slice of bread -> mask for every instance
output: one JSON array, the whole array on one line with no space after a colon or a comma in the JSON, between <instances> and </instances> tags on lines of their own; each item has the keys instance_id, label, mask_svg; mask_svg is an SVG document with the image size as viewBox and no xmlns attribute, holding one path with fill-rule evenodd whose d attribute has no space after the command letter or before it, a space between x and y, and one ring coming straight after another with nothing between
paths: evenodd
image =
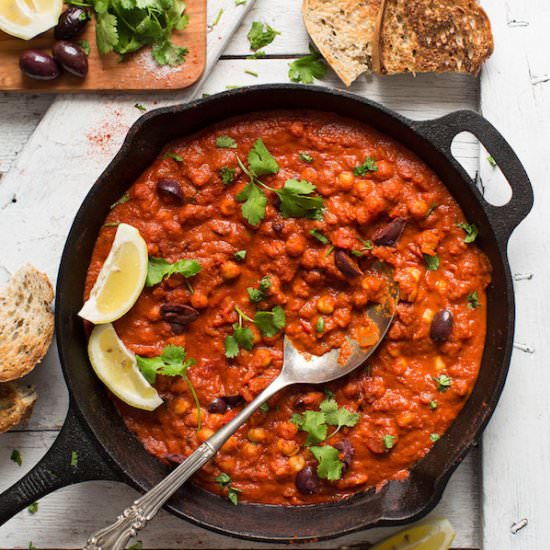
<instances>
[{"instance_id":1,"label":"slice of bread","mask_svg":"<svg viewBox=\"0 0 550 550\"><path fill-rule=\"evenodd\" d=\"M302 10L304 21L308 32L312 40L320 52L344 83L348 86L359 76L371 68L371 59L373 46L376 42L375 34L377 18L381 0L304 0Z\"/></svg>"},{"instance_id":2,"label":"slice of bread","mask_svg":"<svg viewBox=\"0 0 550 550\"><path fill-rule=\"evenodd\" d=\"M490 22L485 12L478 4L476 0L383 0L379 22L378 37L379 41L374 53L374 70L384 74L432 72L456 72L478 74L482 65L493 52L493 40Z\"/></svg>"},{"instance_id":3,"label":"slice of bread","mask_svg":"<svg viewBox=\"0 0 550 550\"><path fill-rule=\"evenodd\" d=\"M11 278L6 287L0 290L0 382L5 382L17 379L30 372L41 360L49 348L53 335L54 323L51 305L54 295L52 286L47 276L30 265L25 265Z\"/></svg>"},{"instance_id":4,"label":"slice of bread","mask_svg":"<svg viewBox=\"0 0 550 550\"><path fill-rule=\"evenodd\" d=\"M31 413L37 397L34 388L22 385L18 383L5 383L0 385L0 434L14 427L29 417Z\"/></svg>"}]
</instances>

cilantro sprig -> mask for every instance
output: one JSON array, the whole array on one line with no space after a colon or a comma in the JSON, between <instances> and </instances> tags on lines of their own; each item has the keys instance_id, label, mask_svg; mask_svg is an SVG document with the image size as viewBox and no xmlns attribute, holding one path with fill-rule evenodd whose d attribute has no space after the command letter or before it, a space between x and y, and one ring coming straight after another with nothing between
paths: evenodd
<instances>
[{"instance_id":1,"label":"cilantro sprig","mask_svg":"<svg viewBox=\"0 0 550 550\"><path fill-rule=\"evenodd\" d=\"M220 487L228 489L228 498L233 505L238 505L238 493L241 492L240 489L233 487L231 477L227 473L223 472L214 479L220 486Z\"/></svg>"},{"instance_id":2,"label":"cilantro sprig","mask_svg":"<svg viewBox=\"0 0 550 550\"><path fill-rule=\"evenodd\" d=\"M162 258L150 257L148 264L148 271L146 281L146 286L149 287L157 285L164 279L176 274L180 274L187 278L191 278L201 271L201 266L199 262L195 260L183 259L171 264L166 260Z\"/></svg>"},{"instance_id":3,"label":"cilantro sprig","mask_svg":"<svg viewBox=\"0 0 550 550\"><path fill-rule=\"evenodd\" d=\"M232 325L233 330L233 334L226 336L224 343L225 345L225 356L229 359L235 358L239 353L240 348L250 351L254 345L254 335L250 328L243 326L243 321L246 320L253 322L254 321L237 307L234 308L238 315L238 322Z\"/></svg>"},{"instance_id":4,"label":"cilantro sprig","mask_svg":"<svg viewBox=\"0 0 550 550\"><path fill-rule=\"evenodd\" d=\"M464 243L469 244L473 243L476 239L478 235L479 231L478 227L474 224L461 223L457 223L457 227L461 228L465 232Z\"/></svg>"},{"instance_id":5,"label":"cilantro sprig","mask_svg":"<svg viewBox=\"0 0 550 550\"><path fill-rule=\"evenodd\" d=\"M367 156L362 164L355 167L354 170L354 176L363 176L369 172L378 172L378 166L375 160Z\"/></svg>"},{"instance_id":6,"label":"cilantro sprig","mask_svg":"<svg viewBox=\"0 0 550 550\"><path fill-rule=\"evenodd\" d=\"M286 317L283 308L279 306L275 306L271 311L260 311L256 312L254 319L255 324L262 334L267 337L273 337L286 326Z\"/></svg>"},{"instance_id":7,"label":"cilantro sprig","mask_svg":"<svg viewBox=\"0 0 550 550\"><path fill-rule=\"evenodd\" d=\"M250 45L250 47L254 52L272 43L276 36L281 34L269 25L254 20L247 35Z\"/></svg>"},{"instance_id":8,"label":"cilantro sprig","mask_svg":"<svg viewBox=\"0 0 550 550\"><path fill-rule=\"evenodd\" d=\"M339 480L342 476L343 468L344 464L339 458L340 451L334 447L327 445L322 446L314 446L309 448L318 462L317 471L319 478L326 479L330 481L334 481Z\"/></svg>"},{"instance_id":9,"label":"cilantro sprig","mask_svg":"<svg viewBox=\"0 0 550 550\"><path fill-rule=\"evenodd\" d=\"M295 60L289 64L288 76L291 81L296 83L301 82L305 84L309 84L313 83L314 79L322 79L326 75L327 67L321 55L310 46L310 54L307 55Z\"/></svg>"},{"instance_id":10,"label":"cilantro sprig","mask_svg":"<svg viewBox=\"0 0 550 550\"><path fill-rule=\"evenodd\" d=\"M272 283L271 279L267 275L261 279L259 284L259 288L248 287L247 290L249 297L250 301L254 303L259 303L267 297L267 290L271 287Z\"/></svg>"}]
</instances>

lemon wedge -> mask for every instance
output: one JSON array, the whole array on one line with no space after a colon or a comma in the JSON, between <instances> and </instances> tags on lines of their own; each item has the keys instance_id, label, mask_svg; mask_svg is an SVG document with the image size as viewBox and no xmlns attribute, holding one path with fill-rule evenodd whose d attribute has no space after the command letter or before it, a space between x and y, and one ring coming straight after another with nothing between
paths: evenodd
<instances>
[{"instance_id":1,"label":"lemon wedge","mask_svg":"<svg viewBox=\"0 0 550 550\"><path fill-rule=\"evenodd\" d=\"M83 306L79 313L81 317L95 324L103 324L113 322L121 317L130 310L137 300L144 287L147 275L148 263L148 253L146 244L137 229L127 224L120 224L109 254L91 291L90 296Z\"/></svg>"},{"instance_id":2,"label":"lemon wedge","mask_svg":"<svg viewBox=\"0 0 550 550\"><path fill-rule=\"evenodd\" d=\"M88 353L91 364L96 374L112 393L130 406L148 411L152 411L163 403L156 389L148 383L138 368L135 355L127 349L119 338L112 324L97 325L91 333L88 345Z\"/></svg>"},{"instance_id":3,"label":"lemon wedge","mask_svg":"<svg viewBox=\"0 0 550 550\"><path fill-rule=\"evenodd\" d=\"M15 37L28 40L49 29L56 25L63 8L63 0L0 0L0 30Z\"/></svg>"},{"instance_id":4,"label":"lemon wedge","mask_svg":"<svg viewBox=\"0 0 550 550\"><path fill-rule=\"evenodd\" d=\"M457 534L448 519L437 519L416 525L400 532L393 536L373 546L371 550L448 550Z\"/></svg>"}]
</instances>

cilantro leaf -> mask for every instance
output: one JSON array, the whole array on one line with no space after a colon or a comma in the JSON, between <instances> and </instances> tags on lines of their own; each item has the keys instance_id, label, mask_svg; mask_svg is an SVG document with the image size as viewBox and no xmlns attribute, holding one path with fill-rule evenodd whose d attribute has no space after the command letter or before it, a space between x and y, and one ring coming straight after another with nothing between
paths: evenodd
<instances>
[{"instance_id":1,"label":"cilantro leaf","mask_svg":"<svg viewBox=\"0 0 550 550\"><path fill-rule=\"evenodd\" d=\"M223 135L222 136L218 136L216 139L216 147L221 148L226 148L235 149L237 148L237 144L235 140L229 136Z\"/></svg>"},{"instance_id":2,"label":"cilantro leaf","mask_svg":"<svg viewBox=\"0 0 550 550\"><path fill-rule=\"evenodd\" d=\"M337 427L335 432L332 435L342 427L354 427L360 419L360 413L354 413L343 407L339 408L337 403L332 397L323 401L320 405L320 410L325 414L326 422Z\"/></svg>"},{"instance_id":3,"label":"cilantro leaf","mask_svg":"<svg viewBox=\"0 0 550 550\"><path fill-rule=\"evenodd\" d=\"M225 344L225 356L230 359L234 358L238 355L240 346L241 347L249 351L254 347L254 335L250 328L243 326L243 319L252 320L248 317L237 307L236 309L239 318L238 322L232 325L233 330L233 334L226 337L224 342Z\"/></svg>"},{"instance_id":4,"label":"cilantro leaf","mask_svg":"<svg viewBox=\"0 0 550 550\"><path fill-rule=\"evenodd\" d=\"M438 386L437 388L440 393L443 393L447 391L452 385L452 379L448 376L444 374L439 375L441 376L435 377L434 378L434 379Z\"/></svg>"},{"instance_id":5,"label":"cilantro leaf","mask_svg":"<svg viewBox=\"0 0 550 550\"><path fill-rule=\"evenodd\" d=\"M280 211L284 217L290 217L316 219L321 219L324 208L323 197L314 197L308 196L317 188L313 184L304 180L299 180L291 179L286 181L283 188L275 190L280 200Z\"/></svg>"},{"instance_id":6,"label":"cilantro leaf","mask_svg":"<svg viewBox=\"0 0 550 550\"><path fill-rule=\"evenodd\" d=\"M263 311L256 312L254 319L254 323L263 335L268 337L272 337L285 327L286 319L284 310L279 306L275 306L271 312Z\"/></svg>"},{"instance_id":7,"label":"cilantro leaf","mask_svg":"<svg viewBox=\"0 0 550 550\"><path fill-rule=\"evenodd\" d=\"M327 436L327 428L325 415L323 412L307 410L303 415L297 414L293 414L290 420L297 427L301 430L306 432L307 434L305 445L308 446L314 445L325 440Z\"/></svg>"},{"instance_id":8,"label":"cilantro leaf","mask_svg":"<svg viewBox=\"0 0 550 550\"><path fill-rule=\"evenodd\" d=\"M161 66L168 65L174 67L182 64L183 63L188 52L188 49L183 47L177 46L169 40L165 40L162 42L154 44L151 53L157 64Z\"/></svg>"},{"instance_id":9,"label":"cilantro leaf","mask_svg":"<svg viewBox=\"0 0 550 550\"><path fill-rule=\"evenodd\" d=\"M497 166L497 164L494 158L490 155L487 158L487 160L490 166L494 168L498 167Z\"/></svg>"},{"instance_id":10,"label":"cilantro leaf","mask_svg":"<svg viewBox=\"0 0 550 550\"><path fill-rule=\"evenodd\" d=\"M231 483L231 478L227 473L221 472L214 480L223 487Z\"/></svg>"},{"instance_id":11,"label":"cilantro leaf","mask_svg":"<svg viewBox=\"0 0 550 550\"><path fill-rule=\"evenodd\" d=\"M90 45L88 41L84 39L82 39L77 43L84 52L86 56L89 56L91 49Z\"/></svg>"},{"instance_id":12,"label":"cilantro leaf","mask_svg":"<svg viewBox=\"0 0 550 550\"><path fill-rule=\"evenodd\" d=\"M225 349L225 354L226 358L231 359L237 357L239 353L239 348L238 343L234 335L227 335L224 341Z\"/></svg>"},{"instance_id":13,"label":"cilantro leaf","mask_svg":"<svg viewBox=\"0 0 550 550\"><path fill-rule=\"evenodd\" d=\"M465 231L466 235L463 241L468 244L473 243L477 237L479 232L478 227L474 224L458 223L457 226Z\"/></svg>"},{"instance_id":14,"label":"cilantro leaf","mask_svg":"<svg viewBox=\"0 0 550 550\"><path fill-rule=\"evenodd\" d=\"M170 158L176 161L177 162L183 162L184 159L179 155L171 151L169 151L163 156L166 158Z\"/></svg>"},{"instance_id":15,"label":"cilantro leaf","mask_svg":"<svg viewBox=\"0 0 550 550\"><path fill-rule=\"evenodd\" d=\"M247 288L247 293L248 291L250 301L254 303L259 303L267 297L266 291L271 287L272 283L270 277L264 276L259 284L259 290L251 287Z\"/></svg>"},{"instance_id":16,"label":"cilantro leaf","mask_svg":"<svg viewBox=\"0 0 550 550\"><path fill-rule=\"evenodd\" d=\"M39 503L40 502L36 501L34 502L28 506L27 510L28 510L30 514L36 514L38 510Z\"/></svg>"},{"instance_id":17,"label":"cilantro leaf","mask_svg":"<svg viewBox=\"0 0 550 550\"><path fill-rule=\"evenodd\" d=\"M301 160L309 164L313 162L313 157L307 153L303 152L300 152L299 156L300 160Z\"/></svg>"},{"instance_id":18,"label":"cilantro leaf","mask_svg":"<svg viewBox=\"0 0 550 550\"><path fill-rule=\"evenodd\" d=\"M388 450L393 449L396 437L397 436L389 435L385 435L383 438L384 447Z\"/></svg>"},{"instance_id":19,"label":"cilantro leaf","mask_svg":"<svg viewBox=\"0 0 550 550\"><path fill-rule=\"evenodd\" d=\"M436 442L437 441L440 439L440 435L436 433L432 433L431 435L430 433L430 439L432 442Z\"/></svg>"},{"instance_id":20,"label":"cilantro leaf","mask_svg":"<svg viewBox=\"0 0 550 550\"><path fill-rule=\"evenodd\" d=\"M119 40L117 28L117 18L112 14L107 12L103 13L98 12L96 7L96 42L98 49L101 54L105 54L113 51Z\"/></svg>"},{"instance_id":21,"label":"cilantro leaf","mask_svg":"<svg viewBox=\"0 0 550 550\"><path fill-rule=\"evenodd\" d=\"M125 193L123 196L110 206L110 208L111 210L117 206L125 203L129 201L130 199L130 197L128 193Z\"/></svg>"},{"instance_id":22,"label":"cilantro leaf","mask_svg":"<svg viewBox=\"0 0 550 550\"><path fill-rule=\"evenodd\" d=\"M316 332L319 333L323 333L325 330L325 322L323 317L319 317L317 320L316 325Z\"/></svg>"},{"instance_id":23,"label":"cilantro leaf","mask_svg":"<svg viewBox=\"0 0 550 550\"><path fill-rule=\"evenodd\" d=\"M235 178L235 172L236 172L235 168L231 168L227 166L223 166L219 171L220 177L224 185L228 185L232 184Z\"/></svg>"},{"instance_id":24,"label":"cilantro leaf","mask_svg":"<svg viewBox=\"0 0 550 550\"><path fill-rule=\"evenodd\" d=\"M309 84L313 83L314 79L323 79L327 71L327 67L320 54L319 54L310 47L310 51L311 53L294 61L289 64L289 69L288 73L289 79L293 82L301 82L305 84Z\"/></svg>"},{"instance_id":25,"label":"cilantro leaf","mask_svg":"<svg viewBox=\"0 0 550 550\"><path fill-rule=\"evenodd\" d=\"M481 306L480 305L479 299L477 291L474 291L468 295L468 308L474 310L472 309L476 309Z\"/></svg>"},{"instance_id":26,"label":"cilantro leaf","mask_svg":"<svg viewBox=\"0 0 550 550\"><path fill-rule=\"evenodd\" d=\"M258 177L264 175L276 174L279 170L279 166L277 162L271 154L263 142L263 141L260 137L255 143L249 152L248 159L249 166L254 175Z\"/></svg>"},{"instance_id":27,"label":"cilantro leaf","mask_svg":"<svg viewBox=\"0 0 550 550\"><path fill-rule=\"evenodd\" d=\"M22 464L22 456L19 450L18 449L14 449L11 454L9 458L19 466L23 465Z\"/></svg>"},{"instance_id":28,"label":"cilantro leaf","mask_svg":"<svg viewBox=\"0 0 550 550\"><path fill-rule=\"evenodd\" d=\"M378 171L378 167L375 160L367 156L363 164L359 165L354 168L354 176L364 176L368 172L374 172Z\"/></svg>"},{"instance_id":29,"label":"cilantro leaf","mask_svg":"<svg viewBox=\"0 0 550 550\"><path fill-rule=\"evenodd\" d=\"M247 250L242 250L235 252L234 256L236 260L241 262L245 260L247 255Z\"/></svg>"},{"instance_id":30,"label":"cilantro leaf","mask_svg":"<svg viewBox=\"0 0 550 550\"><path fill-rule=\"evenodd\" d=\"M186 278L189 278L194 276L201 271L201 266L199 262L195 260L183 259L172 264L163 258L149 257L148 270L146 282L146 286L149 287L159 284L162 280L171 276L174 274L179 274Z\"/></svg>"},{"instance_id":31,"label":"cilantro leaf","mask_svg":"<svg viewBox=\"0 0 550 550\"><path fill-rule=\"evenodd\" d=\"M250 48L255 51L272 43L276 36L281 34L280 33L267 24L256 21L254 21L247 35L250 44Z\"/></svg>"},{"instance_id":32,"label":"cilantro leaf","mask_svg":"<svg viewBox=\"0 0 550 550\"><path fill-rule=\"evenodd\" d=\"M232 504L237 505L238 503L238 493L241 491L231 485L231 477L223 472L214 479L222 488L228 488L228 498Z\"/></svg>"},{"instance_id":33,"label":"cilantro leaf","mask_svg":"<svg viewBox=\"0 0 550 550\"><path fill-rule=\"evenodd\" d=\"M325 244L329 244L330 240L320 231L316 229L314 229L309 232L311 236L312 236L322 243Z\"/></svg>"},{"instance_id":34,"label":"cilantro leaf","mask_svg":"<svg viewBox=\"0 0 550 550\"><path fill-rule=\"evenodd\" d=\"M336 481L342 477L343 466L343 462L340 461L339 456L340 452L335 448L329 445L319 446L311 447L310 449L318 462L317 473L320 478L329 480L330 481Z\"/></svg>"},{"instance_id":35,"label":"cilantro leaf","mask_svg":"<svg viewBox=\"0 0 550 550\"><path fill-rule=\"evenodd\" d=\"M71 453L71 457L70 464L71 467L77 467L78 463L78 455L77 451L73 450Z\"/></svg>"},{"instance_id":36,"label":"cilantro leaf","mask_svg":"<svg viewBox=\"0 0 550 550\"><path fill-rule=\"evenodd\" d=\"M438 269L440 265L440 260L438 255L437 254L433 256L427 254L423 254L424 262L426 266L426 268L430 271L434 271Z\"/></svg>"},{"instance_id":37,"label":"cilantro leaf","mask_svg":"<svg viewBox=\"0 0 550 550\"><path fill-rule=\"evenodd\" d=\"M264 219L267 202L267 198L264 192L256 185L251 181L241 192L236 195L236 200L240 202L244 202L242 206L242 212L243 216L251 225L256 226Z\"/></svg>"}]
</instances>

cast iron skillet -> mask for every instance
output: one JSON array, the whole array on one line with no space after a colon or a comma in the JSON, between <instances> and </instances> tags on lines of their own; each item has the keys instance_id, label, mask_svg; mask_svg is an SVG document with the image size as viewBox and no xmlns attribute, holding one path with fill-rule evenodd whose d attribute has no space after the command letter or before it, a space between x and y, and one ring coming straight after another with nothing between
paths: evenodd
<instances>
[{"instance_id":1,"label":"cast iron skillet","mask_svg":"<svg viewBox=\"0 0 550 550\"><path fill-rule=\"evenodd\" d=\"M101 383L90 368L86 352L86 338L77 312L81 306L85 277L95 240L110 207L151 163L166 143L228 117L268 109L314 109L331 112L367 123L404 144L435 170L467 215L480 229L479 243L493 265L493 281L488 290L488 330L480 374L472 395L449 431L413 469L407 481L389 483L379 492L370 491L338 503L298 507L241 504L237 506L189 484L173 498L167 508L176 515L204 527L226 534L263 541L293 541L334 537L376 525L395 525L416 519L426 514L436 505L451 474L480 435L496 406L508 371L514 332L514 296L507 256L507 242L513 230L529 212L533 203L532 187L520 162L506 141L488 121L472 111L458 111L436 120L417 122L406 119L371 101L346 93L321 88L290 85L267 85L227 92L188 104L159 109L145 114L132 127L121 149L90 191L76 216L62 256L57 285L56 322L57 339L63 370L70 394L70 407L65 424L57 440L42 461L25 477L0 496L0 524L30 503L58 488L86 480L104 479L124 481L142 491L149 489L168 472L167 467L146 452L140 443L125 427ZM508 204L498 208L485 202L472 181L451 155L450 146L454 137L462 131L469 131L477 136L500 166L514 193ZM78 466L70 467L71 450L78 451Z\"/></svg>"}]
</instances>

